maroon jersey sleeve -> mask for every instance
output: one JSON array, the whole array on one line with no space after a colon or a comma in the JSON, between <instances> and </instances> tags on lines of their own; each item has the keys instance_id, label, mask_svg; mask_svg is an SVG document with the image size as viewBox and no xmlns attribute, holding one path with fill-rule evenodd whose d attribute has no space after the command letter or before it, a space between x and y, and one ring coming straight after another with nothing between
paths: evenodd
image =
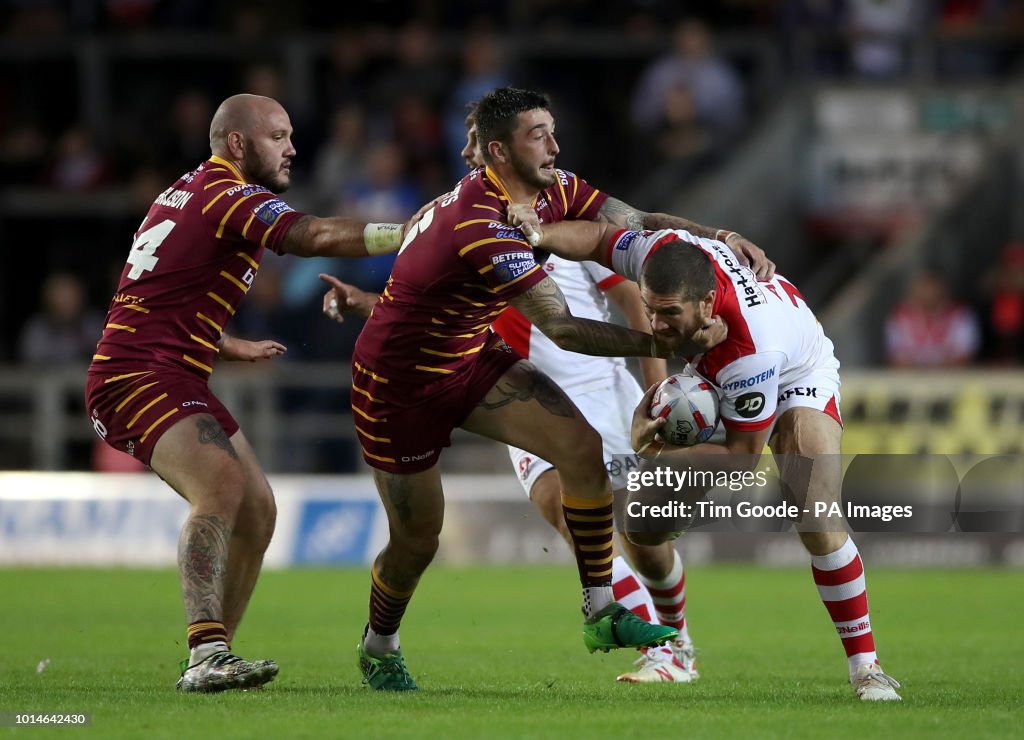
<instances>
[{"instance_id":1,"label":"maroon jersey sleeve","mask_svg":"<svg viewBox=\"0 0 1024 740\"><path fill-rule=\"evenodd\" d=\"M223 238L227 233L281 254L280 244L291 223L303 214L296 211L267 188L226 178L211 182L206 188L207 199L203 209L203 215L217 239Z\"/></svg>"},{"instance_id":2,"label":"maroon jersey sleeve","mask_svg":"<svg viewBox=\"0 0 1024 740\"><path fill-rule=\"evenodd\" d=\"M594 188L572 172L556 169L557 180L554 185L546 189L556 221L563 220L594 220L603 204L607 200L608 195Z\"/></svg>"}]
</instances>

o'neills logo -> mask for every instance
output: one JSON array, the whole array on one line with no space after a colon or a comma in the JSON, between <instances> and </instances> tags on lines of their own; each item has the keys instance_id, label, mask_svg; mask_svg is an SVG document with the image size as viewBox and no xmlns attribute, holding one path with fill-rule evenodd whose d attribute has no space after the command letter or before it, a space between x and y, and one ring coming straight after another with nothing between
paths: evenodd
<instances>
[{"instance_id":1,"label":"o'neills logo","mask_svg":"<svg viewBox=\"0 0 1024 740\"><path fill-rule=\"evenodd\" d=\"M401 462L413 462L423 460L429 457L434 454L435 450L431 449L423 453L415 455L407 456L402 456L400 459Z\"/></svg>"},{"instance_id":2,"label":"o'neills logo","mask_svg":"<svg viewBox=\"0 0 1024 740\"><path fill-rule=\"evenodd\" d=\"M865 632L870 631L870 620L864 620L855 625L849 626L844 625L837 627L837 631L840 636L847 635L853 635Z\"/></svg>"}]
</instances>

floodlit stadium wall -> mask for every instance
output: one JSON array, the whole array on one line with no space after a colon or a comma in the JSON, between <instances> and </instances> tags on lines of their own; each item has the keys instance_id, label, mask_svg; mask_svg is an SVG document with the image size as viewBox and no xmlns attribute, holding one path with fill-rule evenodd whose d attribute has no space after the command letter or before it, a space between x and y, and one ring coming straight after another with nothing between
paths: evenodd
<instances>
[{"instance_id":1,"label":"floodlit stadium wall","mask_svg":"<svg viewBox=\"0 0 1024 740\"><path fill-rule=\"evenodd\" d=\"M164 567L174 565L180 526L187 513L187 503L173 495L159 478L151 474L31 473L0 473L0 566L123 566ZM324 565L366 565L387 541L387 521L369 476L271 476L279 508L277 529L266 558L267 568ZM561 564L573 568L568 548L532 507L511 475L446 476L446 519L438 561L453 564ZM955 523L943 532L859 532L856 538L860 549L873 565L969 567L999 565L1024 568L1024 535L1020 522L997 533L957 532ZM806 565L807 557L793 532L745 531L730 526L721 531L692 531L675 542L690 564L730 561L776 566ZM1022 500L1019 495L1014 498L1019 510Z\"/></svg>"}]
</instances>

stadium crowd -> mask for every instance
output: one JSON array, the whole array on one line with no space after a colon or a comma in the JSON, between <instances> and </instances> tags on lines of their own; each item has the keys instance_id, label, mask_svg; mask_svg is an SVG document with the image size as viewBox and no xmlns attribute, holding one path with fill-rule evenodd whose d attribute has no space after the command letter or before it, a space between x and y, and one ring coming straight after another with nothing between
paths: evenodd
<instances>
[{"instance_id":1,"label":"stadium crowd","mask_svg":"<svg viewBox=\"0 0 1024 740\"><path fill-rule=\"evenodd\" d=\"M875 79L909 74L908 36L923 28L964 39L936 58L937 73L948 78L985 78L1005 73L1017 59L1012 42L1024 27L1024 3L1013 0L974 2L907 0L896 2L781 0L761 4L742 0L688 7L656 0L644 3L515 1L502 3L368 2L340 13L319 3L300 3L282 15L272 3L203 3L192 0L59 2L7 0L0 38L11 50L0 62L11 66L27 55L37 63L4 76L0 88L0 156L9 189L67 197L94 196L77 208L54 205L32 219L14 204L3 207L4 233L14 242L31 235L41 255L31 279L7 286L0 310L0 360L19 360L18 337L38 297L28 291L49 273L72 269L84 277L89 300L102 301L124 250L115 236L139 216L161 184L192 166L205 152L211 108L226 95L242 89L286 102L300 130L295 190L310 211L359 213L370 220L399 220L442 189L461 168L462 121L466 102L501 84L514 83L546 89L555 99L567 148L562 161L650 209L664 209L668 195L722 162L776 96L758 58L742 33L767 33L784 61L781 75L805 73ZM265 299L273 299L275 322L314 359L337 352L302 334L302 323L286 318L316 302L316 264L269 276ZM310 94L297 101L291 61L281 39L315 30L319 35L308 69ZM97 81L84 86L80 45L93 38L120 45ZM341 274L372 289L386 277L390 262L386 258ZM56 215L75 233L40 234L38 224ZM172 41L164 50L142 55L130 44L155 38ZM591 53L611 37L620 45L619 53ZM858 31L886 34L885 42L859 40ZM818 40L803 47L788 42L805 32ZM110 110L98 112L89 92L98 92ZM75 256L88 239L90 261ZM107 225L97 223L96 210L111 214ZM811 60L792 58L795 48L804 48ZM266 320L254 305L251 325ZM118 201L112 209L98 193Z\"/></svg>"}]
</instances>

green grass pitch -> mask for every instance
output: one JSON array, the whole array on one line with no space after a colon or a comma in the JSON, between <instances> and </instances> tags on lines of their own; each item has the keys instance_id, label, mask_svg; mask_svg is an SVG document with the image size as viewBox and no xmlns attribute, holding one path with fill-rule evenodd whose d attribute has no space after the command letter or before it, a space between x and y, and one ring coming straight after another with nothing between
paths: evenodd
<instances>
[{"instance_id":1,"label":"green grass pitch","mask_svg":"<svg viewBox=\"0 0 1024 740\"><path fill-rule=\"evenodd\" d=\"M367 569L299 570L265 573L235 644L240 655L278 660L282 673L263 691L181 696L174 691L185 629L175 573L168 570L1 570L0 712L91 712L92 727L0 729L0 735L117 737L422 738L545 737L574 738L680 737L787 738L1019 737L1024 699L1024 643L1019 626L1024 607L1024 578L1011 570L894 570L868 567L873 626L884 667L903 682L903 703L861 705L848 685L843 653L807 570L715 566L692 568L688 574L688 616L699 651L701 680L693 685L629 685L613 681L636 655L628 651L591 656L583 648L574 568L431 568L411 605L402 633L407 664L423 690L413 695L380 694L361 687L353 649L366 618Z\"/></svg>"}]
</instances>

